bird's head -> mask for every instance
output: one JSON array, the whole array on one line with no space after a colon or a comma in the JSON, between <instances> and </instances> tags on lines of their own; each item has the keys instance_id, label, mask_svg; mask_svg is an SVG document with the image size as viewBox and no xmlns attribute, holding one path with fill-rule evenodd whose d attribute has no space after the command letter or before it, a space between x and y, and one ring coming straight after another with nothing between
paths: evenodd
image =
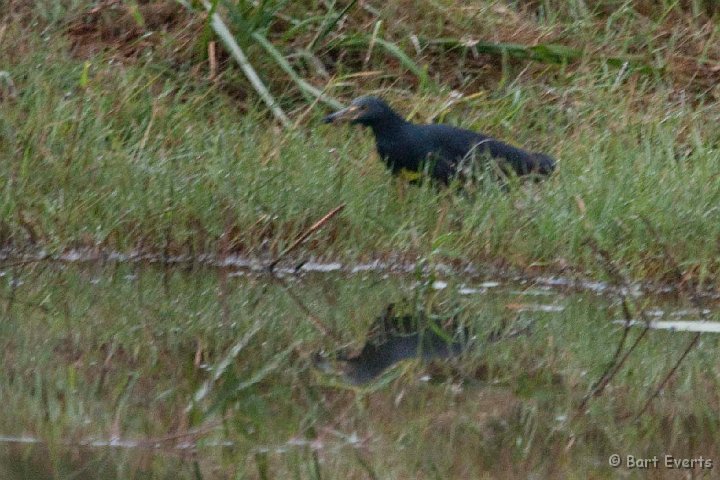
<instances>
[{"instance_id":1,"label":"bird's head","mask_svg":"<svg viewBox=\"0 0 720 480\"><path fill-rule=\"evenodd\" d=\"M371 96L363 96L354 99L348 107L327 116L323 119L324 123L348 122L352 124L360 124L366 126L371 126L394 120L400 118L384 101L379 98Z\"/></svg>"}]
</instances>

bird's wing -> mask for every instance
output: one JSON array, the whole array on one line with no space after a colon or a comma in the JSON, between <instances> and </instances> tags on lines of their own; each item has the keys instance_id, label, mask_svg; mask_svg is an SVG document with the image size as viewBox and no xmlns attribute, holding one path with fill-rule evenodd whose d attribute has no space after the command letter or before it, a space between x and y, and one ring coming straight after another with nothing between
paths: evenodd
<instances>
[{"instance_id":1,"label":"bird's wing","mask_svg":"<svg viewBox=\"0 0 720 480\"><path fill-rule=\"evenodd\" d=\"M555 166L555 160L544 154L529 152L488 136L468 130L445 125L433 125L432 132L438 143L438 150L444 158L452 162L455 166L463 160L475 158L484 154L495 158L504 160L509 167L519 176L533 172L544 174L548 174L552 172Z\"/></svg>"},{"instance_id":2,"label":"bird's wing","mask_svg":"<svg viewBox=\"0 0 720 480\"><path fill-rule=\"evenodd\" d=\"M471 131L446 125L436 124L423 126L425 133L434 152L449 161L455 164L469 153L474 144L481 142L487 138Z\"/></svg>"},{"instance_id":3,"label":"bird's wing","mask_svg":"<svg viewBox=\"0 0 720 480\"><path fill-rule=\"evenodd\" d=\"M434 162L434 176L447 182L464 169L462 162L473 159L474 146L482 143L487 138L472 131L441 124L422 125L422 130L428 150Z\"/></svg>"}]
</instances>

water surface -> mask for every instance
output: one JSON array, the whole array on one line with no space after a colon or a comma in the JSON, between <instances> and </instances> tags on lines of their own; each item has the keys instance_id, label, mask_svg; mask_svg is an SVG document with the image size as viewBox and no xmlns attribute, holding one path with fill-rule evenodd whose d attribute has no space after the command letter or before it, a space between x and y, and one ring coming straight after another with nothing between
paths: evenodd
<instances>
[{"instance_id":1,"label":"water surface","mask_svg":"<svg viewBox=\"0 0 720 480\"><path fill-rule=\"evenodd\" d=\"M613 381L578 414L578 405L607 368L625 331L618 298L606 288L565 289L546 281L519 281L473 276L386 273L375 269L311 269L274 278L249 269L195 267L166 269L142 264L33 262L0 269L2 374L0 378L0 478L234 478L242 473L261 478L348 478L425 476L434 471L442 478L495 475L614 473L607 466L607 455L616 451L711 455L716 452L718 364L716 335L705 334L639 424L631 421L692 339L692 333L653 331L646 333ZM688 300L633 295L632 307L646 310L656 320L718 320L713 304L700 309ZM643 331L635 326L628 334L627 346ZM547 452L564 451L561 461Z\"/></svg>"}]
</instances>

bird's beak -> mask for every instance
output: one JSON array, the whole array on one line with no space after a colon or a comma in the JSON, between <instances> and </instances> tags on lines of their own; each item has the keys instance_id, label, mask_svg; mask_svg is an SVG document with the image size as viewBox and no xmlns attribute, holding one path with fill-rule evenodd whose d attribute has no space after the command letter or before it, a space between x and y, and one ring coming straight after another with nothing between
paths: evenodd
<instances>
[{"instance_id":1,"label":"bird's beak","mask_svg":"<svg viewBox=\"0 0 720 480\"><path fill-rule=\"evenodd\" d=\"M354 120L359 116L360 110L359 106L350 105L352 106L347 107L325 117L324 116L323 122L325 123L346 122L350 122Z\"/></svg>"}]
</instances>

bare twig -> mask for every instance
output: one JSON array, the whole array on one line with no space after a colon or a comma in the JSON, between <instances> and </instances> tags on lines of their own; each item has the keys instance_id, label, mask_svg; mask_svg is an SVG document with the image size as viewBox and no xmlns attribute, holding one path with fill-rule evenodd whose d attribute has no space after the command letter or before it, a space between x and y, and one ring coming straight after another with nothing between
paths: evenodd
<instances>
[{"instance_id":1,"label":"bare twig","mask_svg":"<svg viewBox=\"0 0 720 480\"><path fill-rule=\"evenodd\" d=\"M282 279L274 275L273 278L296 304L299 308L306 316L312 325L322 334L328 337L337 343L341 343L341 338L331 330L315 315L309 309L298 296L294 293L289 285Z\"/></svg>"},{"instance_id":2,"label":"bare twig","mask_svg":"<svg viewBox=\"0 0 720 480\"><path fill-rule=\"evenodd\" d=\"M652 402L659 394L678 369L683 361L690 352L698 343L702 332L696 333L674 365L646 401L641 409L634 418L636 422L647 410Z\"/></svg>"},{"instance_id":3,"label":"bare twig","mask_svg":"<svg viewBox=\"0 0 720 480\"><path fill-rule=\"evenodd\" d=\"M698 332L692 338L678 359L673 366L647 399L640 411L634 416L634 421L638 421L639 419L648 409L653 400L658 396L672 376L675 374L686 357L699 342L700 336L702 332ZM641 216L641 218L650 232L658 243L662 246L667 257L671 262L674 274L681 286L684 278L684 274L670 247L660 237L658 232L647 218ZM694 292L689 292L689 298L698 310L703 319L707 319L704 302L698 292L696 287Z\"/></svg>"},{"instance_id":4,"label":"bare twig","mask_svg":"<svg viewBox=\"0 0 720 480\"><path fill-rule=\"evenodd\" d=\"M346 204L342 203L330 211L324 216L316 222L306 231L301 235L289 246L280 253L267 267L269 271L272 271L277 264L289 253L301 244L312 234L322 227L337 214L345 208Z\"/></svg>"},{"instance_id":5,"label":"bare twig","mask_svg":"<svg viewBox=\"0 0 720 480\"><path fill-rule=\"evenodd\" d=\"M316 316L311 311L295 293L291 289L289 285L280 278L272 276L288 295L297 305L307 318L318 331L324 335L339 343L341 341L340 337L331 330ZM315 223L284 250L268 265L268 271L272 273L275 266L289 253L301 244L312 234L321 228L331 219L345 208L346 204L342 203L330 211Z\"/></svg>"},{"instance_id":6,"label":"bare twig","mask_svg":"<svg viewBox=\"0 0 720 480\"><path fill-rule=\"evenodd\" d=\"M583 399L578 407L576 416L580 415L591 398L598 396L602 393L614 376L618 373L629 357L645 336L649 330L649 321L646 322L646 327L635 339L632 345L626 351L624 349L632 323L633 317L630 308L626 293L628 282L617 267L613 262L608 252L600 247L593 238L587 238L585 243L602 261L602 265L614 282L620 286L618 290L621 302L625 324L623 334L615 352L606 369L593 386L590 391Z\"/></svg>"},{"instance_id":7,"label":"bare twig","mask_svg":"<svg viewBox=\"0 0 720 480\"><path fill-rule=\"evenodd\" d=\"M209 74L209 78L211 81L216 79L218 67L217 67L216 44L215 40L208 43L208 50L209 70L210 70Z\"/></svg>"},{"instance_id":8,"label":"bare twig","mask_svg":"<svg viewBox=\"0 0 720 480\"><path fill-rule=\"evenodd\" d=\"M601 394L612 379L617 374L631 354L650 329L647 323L646 328L638 335L633 343L618 360L617 358L622 351L623 344L626 340L628 331L630 327L626 325L623 337L614 356L605 372L601 376L587 395L583 399L581 403L578 407L579 412L583 410L590 398L599 396Z\"/></svg>"}]
</instances>

